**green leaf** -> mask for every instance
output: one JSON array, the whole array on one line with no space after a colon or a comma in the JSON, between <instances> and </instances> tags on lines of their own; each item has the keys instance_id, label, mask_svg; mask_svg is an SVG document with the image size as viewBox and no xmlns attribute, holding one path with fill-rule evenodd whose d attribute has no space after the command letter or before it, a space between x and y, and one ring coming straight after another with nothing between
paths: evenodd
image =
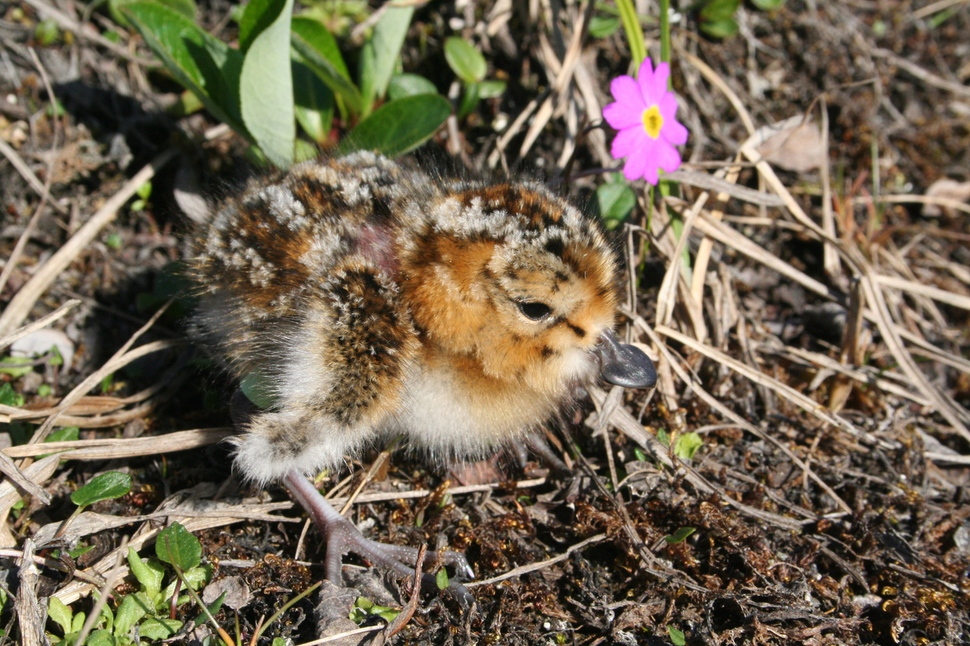
<instances>
[{"instance_id":1,"label":"green leaf","mask_svg":"<svg viewBox=\"0 0 970 646\"><path fill-rule=\"evenodd\" d=\"M139 624L139 633L142 638L154 641L158 641L166 639L176 634L182 627L182 622L177 620L165 618L151 617Z\"/></svg>"},{"instance_id":2,"label":"green leaf","mask_svg":"<svg viewBox=\"0 0 970 646\"><path fill-rule=\"evenodd\" d=\"M781 8L785 4L785 0L752 0L753 4L760 9L764 11L770 11Z\"/></svg>"},{"instance_id":3,"label":"green leaf","mask_svg":"<svg viewBox=\"0 0 970 646\"><path fill-rule=\"evenodd\" d=\"M49 351L51 356L48 360L49 365L54 366L62 366L64 362L63 357L60 352L60 351L56 345L53 345Z\"/></svg>"},{"instance_id":4,"label":"green leaf","mask_svg":"<svg viewBox=\"0 0 970 646\"><path fill-rule=\"evenodd\" d=\"M294 17L292 21L291 45L303 61L331 90L337 97L344 106L341 110L346 119L348 112L354 115L360 114L363 103L360 91L353 83L334 38L322 23L311 18L303 17Z\"/></svg>"},{"instance_id":5,"label":"green leaf","mask_svg":"<svg viewBox=\"0 0 970 646\"><path fill-rule=\"evenodd\" d=\"M185 529L180 523L176 522L160 532L156 540L156 556L163 562L174 565L184 572L199 565L201 559L202 549L199 540Z\"/></svg>"},{"instance_id":6,"label":"green leaf","mask_svg":"<svg viewBox=\"0 0 970 646\"><path fill-rule=\"evenodd\" d=\"M59 428L51 432L44 441L48 442L75 441L79 439L79 427L73 426L67 427Z\"/></svg>"},{"instance_id":7,"label":"green leaf","mask_svg":"<svg viewBox=\"0 0 970 646\"><path fill-rule=\"evenodd\" d=\"M240 51L245 54L253 43L256 37L267 29L278 19L285 7L285 0L251 0L245 6L239 21L239 41Z\"/></svg>"},{"instance_id":8,"label":"green leaf","mask_svg":"<svg viewBox=\"0 0 970 646\"><path fill-rule=\"evenodd\" d=\"M623 222L636 206L637 202L636 194L626 182L612 182L599 186L596 190L597 203L600 215L607 229L615 229Z\"/></svg>"},{"instance_id":9,"label":"green leaf","mask_svg":"<svg viewBox=\"0 0 970 646\"><path fill-rule=\"evenodd\" d=\"M489 99L498 97L504 94L508 85L505 81L492 79L493 80L485 80L477 84L479 96L482 99Z\"/></svg>"},{"instance_id":10,"label":"green leaf","mask_svg":"<svg viewBox=\"0 0 970 646\"><path fill-rule=\"evenodd\" d=\"M487 63L484 57L472 44L457 36L452 36L446 39L444 46L445 58L449 66L465 84L472 84L484 80L487 73Z\"/></svg>"},{"instance_id":11,"label":"green leaf","mask_svg":"<svg viewBox=\"0 0 970 646\"><path fill-rule=\"evenodd\" d=\"M115 617L114 634L117 636L128 636L131 630L135 625L139 621L146 615L146 610L142 604L141 605L133 594L129 594L124 597L116 610Z\"/></svg>"},{"instance_id":12,"label":"green leaf","mask_svg":"<svg viewBox=\"0 0 970 646\"><path fill-rule=\"evenodd\" d=\"M732 18L740 5L740 0L708 0L700 10L700 17L702 21L710 21L714 22Z\"/></svg>"},{"instance_id":13,"label":"green leaf","mask_svg":"<svg viewBox=\"0 0 970 646\"><path fill-rule=\"evenodd\" d=\"M69 634L72 629L72 620L73 614L70 608L62 602L59 598L53 596L49 598L48 607L48 617L59 625L62 629L63 635Z\"/></svg>"},{"instance_id":14,"label":"green leaf","mask_svg":"<svg viewBox=\"0 0 970 646\"><path fill-rule=\"evenodd\" d=\"M242 119L254 141L270 161L279 168L287 168L293 161L295 136L293 79L290 56L290 24L293 0L253 0L257 2L273 1L272 8L282 2L282 9L273 13L274 20L253 36L245 55L239 81L240 103ZM263 26L261 17L259 27Z\"/></svg>"},{"instance_id":15,"label":"green leaf","mask_svg":"<svg viewBox=\"0 0 970 646\"><path fill-rule=\"evenodd\" d=\"M334 109L334 94L311 69L301 62L292 61L294 88L295 111L297 120L308 136L318 144L322 145L327 142L332 124Z\"/></svg>"},{"instance_id":16,"label":"green leaf","mask_svg":"<svg viewBox=\"0 0 970 646\"><path fill-rule=\"evenodd\" d=\"M8 356L0 359L0 373L9 375L14 378L17 378L33 371L34 367L33 363L28 359L24 357L14 357ZM4 385L9 386L9 383L4 383Z\"/></svg>"},{"instance_id":17,"label":"green leaf","mask_svg":"<svg viewBox=\"0 0 970 646\"><path fill-rule=\"evenodd\" d=\"M214 117L224 122L243 136L251 138L242 121L238 105L239 76L243 61L241 53L208 34L183 15L154 2L136 1L123 7L122 12L132 23L152 50L178 82L194 93Z\"/></svg>"},{"instance_id":18,"label":"green leaf","mask_svg":"<svg viewBox=\"0 0 970 646\"><path fill-rule=\"evenodd\" d=\"M705 21L700 24L700 28L708 35L712 37L721 39L728 38L734 35L739 31L739 27L732 17L723 20L711 21Z\"/></svg>"},{"instance_id":19,"label":"green leaf","mask_svg":"<svg viewBox=\"0 0 970 646\"><path fill-rule=\"evenodd\" d=\"M590 21L588 32L593 38L605 38L614 34L619 28L621 23L619 18L615 16L594 15Z\"/></svg>"},{"instance_id":20,"label":"green leaf","mask_svg":"<svg viewBox=\"0 0 970 646\"><path fill-rule=\"evenodd\" d=\"M674 444L673 450L675 455L683 460L691 460L699 448L703 445L703 441L700 435L693 432L679 434Z\"/></svg>"},{"instance_id":21,"label":"green leaf","mask_svg":"<svg viewBox=\"0 0 970 646\"><path fill-rule=\"evenodd\" d=\"M398 74L393 76L389 84L387 94L388 98L392 100L420 94L433 94L437 92L435 85L429 80L421 76L414 74Z\"/></svg>"},{"instance_id":22,"label":"green leaf","mask_svg":"<svg viewBox=\"0 0 970 646\"><path fill-rule=\"evenodd\" d=\"M240 381L240 389L243 393L254 405L263 410L272 409L277 403L278 398L276 390L273 385L273 380L268 376L257 370L254 370L243 377Z\"/></svg>"},{"instance_id":23,"label":"green leaf","mask_svg":"<svg viewBox=\"0 0 970 646\"><path fill-rule=\"evenodd\" d=\"M206 610L208 610L208 614L213 616L217 614L222 607L224 603L227 593L223 592L218 598L211 603L206 605ZM205 612L201 612L197 616L194 621L197 625L201 625L207 621L207 616Z\"/></svg>"},{"instance_id":24,"label":"green leaf","mask_svg":"<svg viewBox=\"0 0 970 646\"><path fill-rule=\"evenodd\" d=\"M349 614L349 618L359 624L364 622L368 617L377 615L389 623L401 613L400 609L383 606L376 604L368 598L361 596L356 599Z\"/></svg>"},{"instance_id":25,"label":"green leaf","mask_svg":"<svg viewBox=\"0 0 970 646\"><path fill-rule=\"evenodd\" d=\"M79 507L86 507L97 502L121 497L130 492L132 483L130 475L117 472L107 472L97 476L71 494L71 501Z\"/></svg>"},{"instance_id":26,"label":"green leaf","mask_svg":"<svg viewBox=\"0 0 970 646\"><path fill-rule=\"evenodd\" d=\"M681 631L671 626L667 627L668 634L674 646L685 646L686 642L685 634Z\"/></svg>"},{"instance_id":27,"label":"green leaf","mask_svg":"<svg viewBox=\"0 0 970 646\"><path fill-rule=\"evenodd\" d=\"M59 34L58 24L55 20L48 18L37 23L34 32L34 37L38 44L45 47L55 44L58 40Z\"/></svg>"},{"instance_id":28,"label":"green leaf","mask_svg":"<svg viewBox=\"0 0 970 646\"><path fill-rule=\"evenodd\" d=\"M94 549L93 545L78 544L77 546L72 549L68 552L72 559L76 560L82 556L86 553Z\"/></svg>"},{"instance_id":29,"label":"green leaf","mask_svg":"<svg viewBox=\"0 0 970 646\"><path fill-rule=\"evenodd\" d=\"M437 572L435 577L436 585L439 590L444 590L448 587L450 583L447 571L443 568Z\"/></svg>"},{"instance_id":30,"label":"green leaf","mask_svg":"<svg viewBox=\"0 0 970 646\"><path fill-rule=\"evenodd\" d=\"M363 114L368 114L377 98L383 97L391 78L399 63L401 49L414 12L414 6L394 6L389 4L374 28L372 35L365 43L361 51L359 73L359 84L364 101Z\"/></svg>"},{"instance_id":31,"label":"green leaf","mask_svg":"<svg viewBox=\"0 0 970 646\"><path fill-rule=\"evenodd\" d=\"M372 150L391 157L403 154L415 148L431 137L445 121L451 112L451 103L441 95L425 94L407 97L387 103L359 123L344 139L338 148L338 154L344 154L358 150Z\"/></svg>"},{"instance_id":32,"label":"green leaf","mask_svg":"<svg viewBox=\"0 0 970 646\"><path fill-rule=\"evenodd\" d=\"M193 567L183 571L183 583L193 590L197 591L210 581L212 574L212 568L208 565L200 565L202 566Z\"/></svg>"},{"instance_id":33,"label":"green leaf","mask_svg":"<svg viewBox=\"0 0 970 646\"><path fill-rule=\"evenodd\" d=\"M663 537L668 544L674 544L681 543L694 533L696 532L696 528L692 527L680 527L674 534Z\"/></svg>"},{"instance_id":34,"label":"green leaf","mask_svg":"<svg viewBox=\"0 0 970 646\"><path fill-rule=\"evenodd\" d=\"M164 573L163 569L159 563L148 560L143 560L133 548L129 547L127 554L127 561L132 572L139 583L144 593L152 600L150 605L154 606L154 601L160 594Z\"/></svg>"},{"instance_id":35,"label":"green leaf","mask_svg":"<svg viewBox=\"0 0 970 646\"><path fill-rule=\"evenodd\" d=\"M93 630L85 642L85 646L118 646L118 645L114 637L110 631L103 629Z\"/></svg>"},{"instance_id":36,"label":"green leaf","mask_svg":"<svg viewBox=\"0 0 970 646\"><path fill-rule=\"evenodd\" d=\"M194 22L196 15L196 6L194 0L153 0L156 2L180 14ZM108 0L108 7L109 13L115 22L124 27L130 27L131 23L126 19L123 13L123 8L137 0Z\"/></svg>"},{"instance_id":37,"label":"green leaf","mask_svg":"<svg viewBox=\"0 0 970 646\"><path fill-rule=\"evenodd\" d=\"M465 86L465 90L463 94L457 110L457 115L459 119L463 119L471 113L479 103L479 83L472 83Z\"/></svg>"}]
</instances>

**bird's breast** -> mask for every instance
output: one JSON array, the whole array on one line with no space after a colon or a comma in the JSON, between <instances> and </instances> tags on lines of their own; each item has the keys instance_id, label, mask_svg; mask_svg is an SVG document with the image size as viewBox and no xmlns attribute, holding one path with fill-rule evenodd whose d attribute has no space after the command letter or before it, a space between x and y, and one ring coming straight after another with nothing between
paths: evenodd
<instances>
[{"instance_id":1,"label":"bird's breast","mask_svg":"<svg viewBox=\"0 0 970 646\"><path fill-rule=\"evenodd\" d=\"M472 457L482 455L533 430L547 419L559 402L515 383L501 382L474 372L452 360L449 365L434 363L412 366L403 386L400 405L390 430L406 434L413 443L443 457Z\"/></svg>"}]
</instances>

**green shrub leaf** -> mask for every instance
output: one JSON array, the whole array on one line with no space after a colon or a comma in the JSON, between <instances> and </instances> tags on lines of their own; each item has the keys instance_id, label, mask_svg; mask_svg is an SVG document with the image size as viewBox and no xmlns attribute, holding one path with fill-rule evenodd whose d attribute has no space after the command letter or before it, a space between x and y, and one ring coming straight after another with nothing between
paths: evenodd
<instances>
[{"instance_id":1,"label":"green shrub leaf","mask_svg":"<svg viewBox=\"0 0 970 646\"><path fill-rule=\"evenodd\" d=\"M306 17L294 17L292 21L291 44L303 61L338 98L338 108L342 104L341 112L346 119L349 113L356 115L361 112L363 101L359 90L352 82L336 41L324 25L317 20Z\"/></svg>"},{"instance_id":2,"label":"green shrub leaf","mask_svg":"<svg viewBox=\"0 0 970 646\"><path fill-rule=\"evenodd\" d=\"M86 507L97 502L121 497L130 492L132 483L130 475L117 472L107 472L97 476L71 494L71 499L78 507Z\"/></svg>"},{"instance_id":3,"label":"green shrub leaf","mask_svg":"<svg viewBox=\"0 0 970 646\"><path fill-rule=\"evenodd\" d=\"M444 46L444 52L446 60L449 66L464 83L471 84L484 80L487 73L487 63L484 57L472 44L457 36L453 36L446 39Z\"/></svg>"},{"instance_id":4,"label":"green shrub leaf","mask_svg":"<svg viewBox=\"0 0 970 646\"><path fill-rule=\"evenodd\" d=\"M199 540L185 529L180 523L176 522L160 532L156 540L156 556L163 562L177 566L183 572L197 566L201 561L202 548Z\"/></svg>"},{"instance_id":5,"label":"green shrub leaf","mask_svg":"<svg viewBox=\"0 0 970 646\"><path fill-rule=\"evenodd\" d=\"M445 97L435 94L423 94L407 97L389 102L360 122L344 139L338 148L338 154L344 154L358 150L372 150L391 157L403 154L415 148L431 137L451 113L451 104Z\"/></svg>"},{"instance_id":6,"label":"green shrub leaf","mask_svg":"<svg viewBox=\"0 0 970 646\"><path fill-rule=\"evenodd\" d=\"M295 135L293 84L290 56L290 22L293 0L253 0L271 4L259 18L257 28L262 26L267 12L276 18L253 36L245 55L239 80L240 102L242 118L254 141L270 161L279 168L287 168L293 161Z\"/></svg>"},{"instance_id":7,"label":"green shrub leaf","mask_svg":"<svg viewBox=\"0 0 970 646\"><path fill-rule=\"evenodd\" d=\"M178 82L196 95L214 117L222 121L244 136L250 136L243 124L238 106L239 75L242 65L242 55L236 50L206 33L185 16L155 2L135 1L122 7L121 11L132 23L152 50Z\"/></svg>"},{"instance_id":8,"label":"green shrub leaf","mask_svg":"<svg viewBox=\"0 0 970 646\"><path fill-rule=\"evenodd\" d=\"M502 80L491 79L483 81L477 84L479 96L482 99L488 99L498 97L505 93L508 84Z\"/></svg>"},{"instance_id":9,"label":"green shrub leaf","mask_svg":"<svg viewBox=\"0 0 970 646\"><path fill-rule=\"evenodd\" d=\"M717 38L723 39L728 38L736 34L739 30L739 26L733 18L727 18L722 20L710 21L702 21L700 27L707 35Z\"/></svg>"},{"instance_id":10,"label":"green shrub leaf","mask_svg":"<svg viewBox=\"0 0 970 646\"><path fill-rule=\"evenodd\" d=\"M389 99L394 100L410 96L421 94L434 94L438 90L432 82L424 77L414 74L405 74L407 73L393 76L388 86L387 95Z\"/></svg>"},{"instance_id":11,"label":"green shrub leaf","mask_svg":"<svg viewBox=\"0 0 970 646\"><path fill-rule=\"evenodd\" d=\"M391 78L400 59L399 55L414 12L414 6L397 6L389 5L375 26L371 37L364 45L361 52L359 75L359 85L365 101L363 114L368 114L375 99L384 96Z\"/></svg>"},{"instance_id":12,"label":"green shrub leaf","mask_svg":"<svg viewBox=\"0 0 970 646\"><path fill-rule=\"evenodd\" d=\"M190 20L194 21L196 16L196 5L194 0L153 0L156 2L184 16ZM108 9L112 19L121 26L130 27L131 23L127 20L123 14L122 9L135 0L108 0Z\"/></svg>"},{"instance_id":13,"label":"green shrub leaf","mask_svg":"<svg viewBox=\"0 0 970 646\"><path fill-rule=\"evenodd\" d=\"M256 37L272 25L280 15L285 6L285 0L251 0L245 6L239 21L239 32L238 36L240 51L246 54Z\"/></svg>"},{"instance_id":14,"label":"green shrub leaf","mask_svg":"<svg viewBox=\"0 0 970 646\"><path fill-rule=\"evenodd\" d=\"M606 227L611 230L616 228L629 214L635 208L637 201L636 195L629 185L623 182L612 182L599 186L596 190L597 203L600 215Z\"/></svg>"},{"instance_id":15,"label":"green shrub leaf","mask_svg":"<svg viewBox=\"0 0 970 646\"><path fill-rule=\"evenodd\" d=\"M334 94L309 67L300 62L292 61L295 110L297 120L308 136L319 145L326 143L332 124L334 109Z\"/></svg>"}]
</instances>

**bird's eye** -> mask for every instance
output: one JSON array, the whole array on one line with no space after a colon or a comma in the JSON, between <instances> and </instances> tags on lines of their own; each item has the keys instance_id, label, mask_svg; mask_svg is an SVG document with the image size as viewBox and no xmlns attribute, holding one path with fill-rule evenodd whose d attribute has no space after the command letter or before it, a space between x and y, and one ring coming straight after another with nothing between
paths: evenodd
<instances>
[{"instance_id":1,"label":"bird's eye","mask_svg":"<svg viewBox=\"0 0 970 646\"><path fill-rule=\"evenodd\" d=\"M551 308L546 304L539 302L532 302L518 301L516 304L519 310L524 316L533 321L539 321L547 317L551 312Z\"/></svg>"}]
</instances>

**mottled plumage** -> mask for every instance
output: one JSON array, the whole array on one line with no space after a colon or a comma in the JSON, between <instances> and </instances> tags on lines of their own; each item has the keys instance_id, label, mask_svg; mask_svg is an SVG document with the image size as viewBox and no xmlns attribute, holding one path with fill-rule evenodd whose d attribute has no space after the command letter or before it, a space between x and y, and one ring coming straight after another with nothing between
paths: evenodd
<instances>
[{"instance_id":1,"label":"mottled plumage","mask_svg":"<svg viewBox=\"0 0 970 646\"><path fill-rule=\"evenodd\" d=\"M364 443L390 433L404 433L415 443L437 452L473 454L515 437L546 420L578 381L592 376L598 366L592 352L604 331L612 327L617 303L615 259L599 228L541 185L514 182L487 186L468 183L437 184L424 174L370 154L362 153L332 161L304 163L271 184L258 183L222 207L200 237L194 271L203 290L197 324L240 378L257 370L274 389L280 409L257 414L240 442L239 461L245 474L264 482L294 469L307 472L331 466Z\"/></svg>"},{"instance_id":2,"label":"mottled plumage","mask_svg":"<svg viewBox=\"0 0 970 646\"><path fill-rule=\"evenodd\" d=\"M592 378L602 366L604 375L620 375L622 385L649 385L653 368L642 353L616 343L611 331L618 303L616 258L599 227L574 208L537 183L511 182L487 185L470 182L443 182L368 152L341 158L300 164L288 173L251 184L240 197L226 202L200 231L193 271L200 287L200 306L194 325L239 379L256 373L272 389L277 406L253 415L238 443L237 464L248 478L261 482L335 466L347 455L388 435L404 434L411 443L438 455L476 455L521 436L543 422L568 401L576 384Z\"/></svg>"}]
</instances>

